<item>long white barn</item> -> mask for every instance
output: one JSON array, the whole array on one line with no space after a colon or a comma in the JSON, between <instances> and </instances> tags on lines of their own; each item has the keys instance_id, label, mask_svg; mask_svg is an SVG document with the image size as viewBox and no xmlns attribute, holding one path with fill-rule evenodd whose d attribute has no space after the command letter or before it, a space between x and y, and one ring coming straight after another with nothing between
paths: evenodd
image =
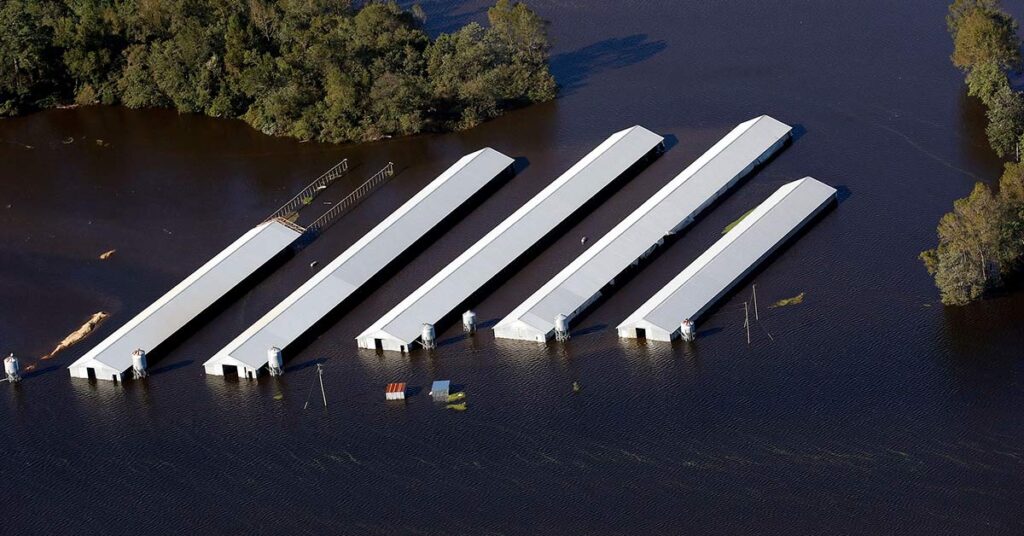
<instances>
[{"instance_id":1,"label":"long white barn","mask_svg":"<svg viewBox=\"0 0 1024 536\"><path fill-rule=\"evenodd\" d=\"M357 337L358 347L405 352L421 336L424 324L433 324L442 319L554 229L643 158L660 151L663 146L662 137L640 126L635 126L612 135L434 276Z\"/></svg>"},{"instance_id":2,"label":"long white barn","mask_svg":"<svg viewBox=\"0 0 1024 536\"><path fill-rule=\"evenodd\" d=\"M275 219L263 223L249 231L69 366L71 377L120 381L132 365L132 353L138 349L149 352L165 341L283 251L301 236L302 229L283 220Z\"/></svg>"},{"instance_id":3,"label":"long white barn","mask_svg":"<svg viewBox=\"0 0 1024 536\"><path fill-rule=\"evenodd\" d=\"M791 127L768 116L761 116L740 124L627 217L499 322L494 329L495 337L545 342L554 335L556 315L565 315L570 322L602 295L601 290L626 270L650 254L664 242L664 237L684 229L707 207L757 166L772 156L790 137Z\"/></svg>"},{"instance_id":4,"label":"long white barn","mask_svg":"<svg viewBox=\"0 0 1024 536\"><path fill-rule=\"evenodd\" d=\"M806 177L782 186L646 302L617 327L619 336L625 338L641 338L667 342L679 336L681 322L687 319L696 320L719 299L835 199L836 190L810 177Z\"/></svg>"},{"instance_id":5,"label":"long white barn","mask_svg":"<svg viewBox=\"0 0 1024 536\"><path fill-rule=\"evenodd\" d=\"M451 214L461 208L496 179L512 169L513 159L491 148L485 148L463 157L331 262L212 357L203 365L207 374L218 375L234 372L241 377L255 377L266 364L270 347L286 348L313 326L318 321L340 305Z\"/></svg>"}]
</instances>

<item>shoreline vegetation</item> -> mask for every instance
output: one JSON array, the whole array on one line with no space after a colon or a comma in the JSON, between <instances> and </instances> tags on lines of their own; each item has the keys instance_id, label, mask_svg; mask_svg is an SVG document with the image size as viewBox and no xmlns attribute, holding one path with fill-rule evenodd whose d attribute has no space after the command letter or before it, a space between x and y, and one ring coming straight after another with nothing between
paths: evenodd
<instances>
[{"instance_id":1,"label":"shoreline vegetation","mask_svg":"<svg viewBox=\"0 0 1024 536\"><path fill-rule=\"evenodd\" d=\"M995 192L984 182L976 183L970 195L954 202L952 211L942 217L937 228L938 246L920 253L920 257L940 291L942 304L963 305L979 299L991 291L1000 288L1024 267L1024 165L1020 161L1024 143L1024 93L1013 88L1010 78L1022 69L1021 47L1017 21L1001 10L999 0L955 0L948 11L947 26L953 39L954 51L951 57L953 64L964 72L968 94L981 100L985 106L988 123L986 133L991 148L1001 158L1013 158L1017 161L1007 162Z\"/></svg>"},{"instance_id":2,"label":"shoreline vegetation","mask_svg":"<svg viewBox=\"0 0 1024 536\"><path fill-rule=\"evenodd\" d=\"M5 0L0 8L0 63L6 76L0 78L0 117L77 104L123 105L132 108L171 108L180 112L241 119L266 134L327 142L359 142L430 131L449 131L469 128L511 109L554 99L558 87L549 69L549 45L545 23L523 3L500 0L487 11L488 27L473 22L433 40L422 28L427 15L417 4L406 11L393 2L357 2L350 0Z\"/></svg>"}]
</instances>

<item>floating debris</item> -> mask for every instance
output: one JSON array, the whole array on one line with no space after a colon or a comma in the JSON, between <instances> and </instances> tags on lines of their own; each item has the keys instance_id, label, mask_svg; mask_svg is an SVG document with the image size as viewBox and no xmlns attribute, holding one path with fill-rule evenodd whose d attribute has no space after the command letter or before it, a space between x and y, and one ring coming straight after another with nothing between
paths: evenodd
<instances>
[{"instance_id":1,"label":"floating debris","mask_svg":"<svg viewBox=\"0 0 1024 536\"><path fill-rule=\"evenodd\" d=\"M100 260L107 260L111 258L116 251L116 249L111 249L101 254L99 257Z\"/></svg>"},{"instance_id":2,"label":"floating debris","mask_svg":"<svg viewBox=\"0 0 1024 536\"><path fill-rule=\"evenodd\" d=\"M406 383L402 382L395 382L393 383L389 383L386 388L386 400L404 400L406 392Z\"/></svg>"},{"instance_id":3,"label":"floating debris","mask_svg":"<svg viewBox=\"0 0 1024 536\"><path fill-rule=\"evenodd\" d=\"M802 292L798 295L793 297L782 299L776 302L769 307L771 308L776 308L799 304L800 304L804 301L805 293L806 292Z\"/></svg>"},{"instance_id":4,"label":"floating debris","mask_svg":"<svg viewBox=\"0 0 1024 536\"><path fill-rule=\"evenodd\" d=\"M458 411L467 411L467 402L462 402L460 403L447 404L446 407L448 409Z\"/></svg>"},{"instance_id":5,"label":"floating debris","mask_svg":"<svg viewBox=\"0 0 1024 536\"><path fill-rule=\"evenodd\" d=\"M450 403L459 402L465 400L466 396L466 392L459 392L449 394L447 400Z\"/></svg>"},{"instance_id":6,"label":"floating debris","mask_svg":"<svg viewBox=\"0 0 1024 536\"><path fill-rule=\"evenodd\" d=\"M442 402L447 401L450 389L450 380L438 380L433 382L431 390L429 394L433 399L435 401Z\"/></svg>"},{"instance_id":7,"label":"floating debris","mask_svg":"<svg viewBox=\"0 0 1024 536\"><path fill-rule=\"evenodd\" d=\"M27 150L35 149L34 148L34 146L22 143L23 142L14 141L0 140L6 143L8 143L12 145L18 146Z\"/></svg>"},{"instance_id":8,"label":"floating debris","mask_svg":"<svg viewBox=\"0 0 1024 536\"><path fill-rule=\"evenodd\" d=\"M62 140L62 143L66 145L71 144L74 142L74 138L72 137L67 137Z\"/></svg>"},{"instance_id":9,"label":"floating debris","mask_svg":"<svg viewBox=\"0 0 1024 536\"><path fill-rule=\"evenodd\" d=\"M273 398L278 401L285 399L283 393L279 392L275 394Z\"/></svg>"},{"instance_id":10,"label":"floating debris","mask_svg":"<svg viewBox=\"0 0 1024 536\"><path fill-rule=\"evenodd\" d=\"M581 384L577 381L572 382L572 390L574 394L578 393L580 392L582 388Z\"/></svg>"},{"instance_id":11,"label":"floating debris","mask_svg":"<svg viewBox=\"0 0 1024 536\"><path fill-rule=\"evenodd\" d=\"M316 268L319 264L318 261L312 261L309 265L310 268L312 269Z\"/></svg>"},{"instance_id":12,"label":"floating debris","mask_svg":"<svg viewBox=\"0 0 1024 536\"><path fill-rule=\"evenodd\" d=\"M97 146L104 147L109 147L110 143L102 139L96 139L95 142Z\"/></svg>"},{"instance_id":13,"label":"floating debris","mask_svg":"<svg viewBox=\"0 0 1024 536\"><path fill-rule=\"evenodd\" d=\"M109 317L109 314L104 312L97 312L91 316L89 320L77 330L73 332L63 339L55 348L52 352L41 359L50 359L60 352L79 342L85 338L104 320Z\"/></svg>"},{"instance_id":14,"label":"floating debris","mask_svg":"<svg viewBox=\"0 0 1024 536\"><path fill-rule=\"evenodd\" d=\"M724 228L721 232L722 236L731 230L750 214L755 209L750 209L745 213Z\"/></svg>"}]
</instances>

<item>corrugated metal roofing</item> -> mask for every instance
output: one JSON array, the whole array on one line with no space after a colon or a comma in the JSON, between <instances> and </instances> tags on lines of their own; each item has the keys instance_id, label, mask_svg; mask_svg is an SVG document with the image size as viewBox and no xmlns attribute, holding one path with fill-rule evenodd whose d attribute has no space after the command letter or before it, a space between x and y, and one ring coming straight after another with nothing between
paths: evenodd
<instances>
[{"instance_id":1,"label":"corrugated metal roofing","mask_svg":"<svg viewBox=\"0 0 1024 536\"><path fill-rule=\"evenodd\" d=\"M646 339L668 341L678 335L681 320L696 319L733 286L808 222L835 198L836 190L810 177L806 177L783 186L758 206L738 224L695 260L617 327L619 337L635 337L637 328L645 330Z\"/></svg>"},{"instance_id":2,"label":"corrugated metal roofing","mask_svg":"<svg viewBox=\"0 0 1024 536\"><path fill-rule=\"evenodd\" d=\"M302 233L293 226L276 220L263 223L249 231L92 349L70 366L72 377L87 377L87 368L95 368L96 363L122 373L132 366L131 353L137 349L151 351L208 308L299 238Z\"/></svg>"},{"instance_id":3,"label":"corrugated metal roofing","mask_svg":"<svg viewBox=\"0 0 1024 536\"><path fill-rule=\"evenodd\" d=\"M792 128L768 116L761 116L739 125L588 249L499 322L494 329L496 337L544 342L554 334L556 315L565 314L570 321L601 295L600 290L630 266L649 254L662 243L665 236L679 231L693 221L701 211L784 144Z\"/></svg>"},{"instance_id":4,"label":"corrugated metal roofing","mask_svg":"<svg viewBox=\"0 0 1024 536\"><path fill-rule=\"evenodd\" d=\"M439 380L433 382L430 394L434 400L441 401L447 401L450 390L450 380Z\"/></svg>"},{"instance_id":5,"label":"corrugated metal roofing","mask_svg":"<svg viewBox=\"0 0 1024 536\"><path fill-rule=\"evenodd\" d=\"M401 400L405 399L406 383L389 383L386 388L386 400Z\"/></svg>"},{"instance_id":6,"label":"corrugated metal roofing","mask_svg":"<svg viewBox=\"0 0 1024 536\"><path fill-rule=\"evenodd\" d=\"M266 364L266 350L272 346L286 348L320 319L338 306L439 223L459 208L512 165L513 159L491 148L485 148L463 157L345 251L212 357L204 365L208 374L223 375L223 364L242 363L256 369Z\"/></svg>"},{"instance_id":7,"label":"corrugated metal roofing","mask_svg":"<svg viewBox=\"0 0 1024 536\"><path fill-rule=\"evenodd\" d=\"M639 125L612 135L410 295L357 337L359 347L403 351L419 338L424 323L435 323L445 316L552 230L646 155L662 145L663 138Z\"/></svg>"}]
</instances>

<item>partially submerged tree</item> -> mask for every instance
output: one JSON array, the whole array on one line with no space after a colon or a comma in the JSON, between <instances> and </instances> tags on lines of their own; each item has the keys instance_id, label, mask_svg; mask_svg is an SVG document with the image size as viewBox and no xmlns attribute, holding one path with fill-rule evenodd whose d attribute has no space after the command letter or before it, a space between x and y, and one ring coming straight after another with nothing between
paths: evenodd
<instances>
[{"instance_id":1,"label":"partially submerged tree","mask_svg":"<svg viewBox=\"0 0 1024 536\"><path fill-rule=\"evenodd\" d=\"M955 201L953 211L942 216L937 230L939 242L936 248L921 253L921 258L940 291L942 302L949 305L962 305L982 297L985 292L1000 285L1006 276L1019 269L1024 255L1024 164L1008 164L999 182L1000 190L995 194L984 183L977 183L969 196Z\"/></svg>"}]
</instances>

